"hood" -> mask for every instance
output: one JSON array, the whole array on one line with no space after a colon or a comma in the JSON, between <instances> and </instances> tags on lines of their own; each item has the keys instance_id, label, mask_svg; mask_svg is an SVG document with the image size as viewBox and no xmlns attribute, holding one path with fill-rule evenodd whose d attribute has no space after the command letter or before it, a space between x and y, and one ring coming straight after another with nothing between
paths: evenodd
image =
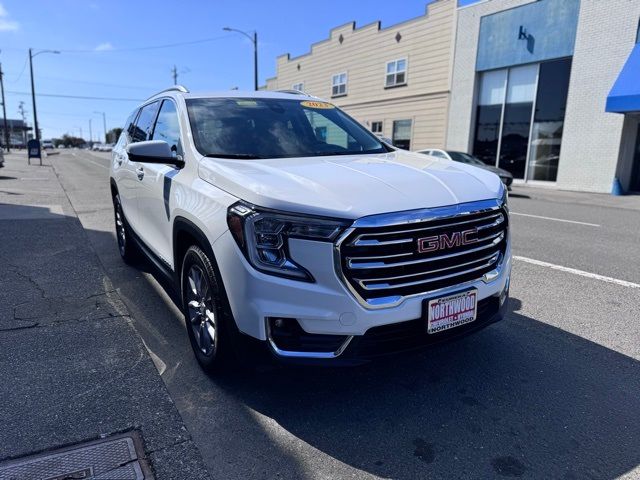
<instances>
[{"instance_id":1,"label":"hood","mask_svg":"<svg viewBox=\"0 0 640 480\"><path fill-rule=\"evenodd\" d=\"M243 200L262 207L292 212L352 219L375 214L443 206L499 197L502 186L499 178L494 174L472 166L403 151L382 154L345 156L288 158L257 160L238 160L201 158L199 174L202 179Z\"/></svg>"}]
</instances>

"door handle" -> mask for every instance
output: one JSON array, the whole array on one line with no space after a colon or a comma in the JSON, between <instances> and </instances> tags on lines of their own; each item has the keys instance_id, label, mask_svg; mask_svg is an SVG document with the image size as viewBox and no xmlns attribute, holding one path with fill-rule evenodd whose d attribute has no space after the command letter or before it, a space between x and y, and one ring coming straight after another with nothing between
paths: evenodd
<instances>
[{"instance_id":1,"label":"door handle","mask_svg":"<svg viewBox=\"0 0 640 480\"><path fill-rule=\"evenodd\" d=\"M139 180L142 180L144 176L144 170L142 167L138 167L136 170L136 173Z\"/></svg>"}]
</instances>

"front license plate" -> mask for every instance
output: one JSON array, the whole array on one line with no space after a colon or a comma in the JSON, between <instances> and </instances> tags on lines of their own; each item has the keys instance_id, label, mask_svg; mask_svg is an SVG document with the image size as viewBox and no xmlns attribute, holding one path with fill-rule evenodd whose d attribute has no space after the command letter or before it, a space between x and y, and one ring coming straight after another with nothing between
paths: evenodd
<instances>
[{"instance_id":1,"label":"front license plate","mask_svg":"<svg viewBox=\"0 0 640 480\"><path fill-rule=\"evenodd\" d=\"M427 333L430 334L436 333L469 323L476 319L477 311L477 290L473 289L468 291L448 296L430 300L427 307Z\"/></svg>"}]
</instances>

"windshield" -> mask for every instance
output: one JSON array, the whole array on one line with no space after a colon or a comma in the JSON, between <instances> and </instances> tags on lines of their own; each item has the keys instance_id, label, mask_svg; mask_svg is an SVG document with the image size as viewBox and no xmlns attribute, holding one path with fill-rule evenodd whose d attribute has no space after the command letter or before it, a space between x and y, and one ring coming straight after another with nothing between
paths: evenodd
<instances>
[{"instance_id":1,"label":"windshield","mask_svg":"<svg viewBox=\"0 0 640 480\"><path fill-rule=\"evenodd\" d=\"M196 149L205 156L245 159L383 153L388 151L374 135L330 103L309 100L258 98L203 98L199 99L187 99L187 108Z\"/></svg>"},{"instance_id":2,"label":"windshield","mask_svg":"<svg viewBox=\"0 0 640 480\"><path fill-rule=\"evenodd\" d=\"M451 151L446 152L450 155L451 159L458 162L470 164L474 165L485 166L486 164L480 160L466 153Z\"/></svg>"}]
</instances>

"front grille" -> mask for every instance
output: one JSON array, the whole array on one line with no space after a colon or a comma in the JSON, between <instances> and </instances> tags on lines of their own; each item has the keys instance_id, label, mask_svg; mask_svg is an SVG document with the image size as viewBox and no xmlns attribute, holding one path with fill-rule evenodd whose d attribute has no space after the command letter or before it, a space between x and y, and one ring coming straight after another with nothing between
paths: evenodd
<instances>
[{"instance_id":1,"label":"front grille","mask_svg":"<svg viewBox=\"0 0 640 480\"><path fill-rule=\"evenodd\" d=\"M480 279L484 274L496 268L505 253L507 240L508 218L507 211L495 204L481 208L462 205L457 206L454 213L446 215L438 214L443 209L434 209L416 221L388 225L356 226L342 239L339 248L340 267L345 280L357 296L371 306L391 305L405 297L445 288ZM468 232L464 237L468 243L461 242L463 232ZM423 246L423 251L419 252L419 244Z\"/></svg>"}]
</instances>

